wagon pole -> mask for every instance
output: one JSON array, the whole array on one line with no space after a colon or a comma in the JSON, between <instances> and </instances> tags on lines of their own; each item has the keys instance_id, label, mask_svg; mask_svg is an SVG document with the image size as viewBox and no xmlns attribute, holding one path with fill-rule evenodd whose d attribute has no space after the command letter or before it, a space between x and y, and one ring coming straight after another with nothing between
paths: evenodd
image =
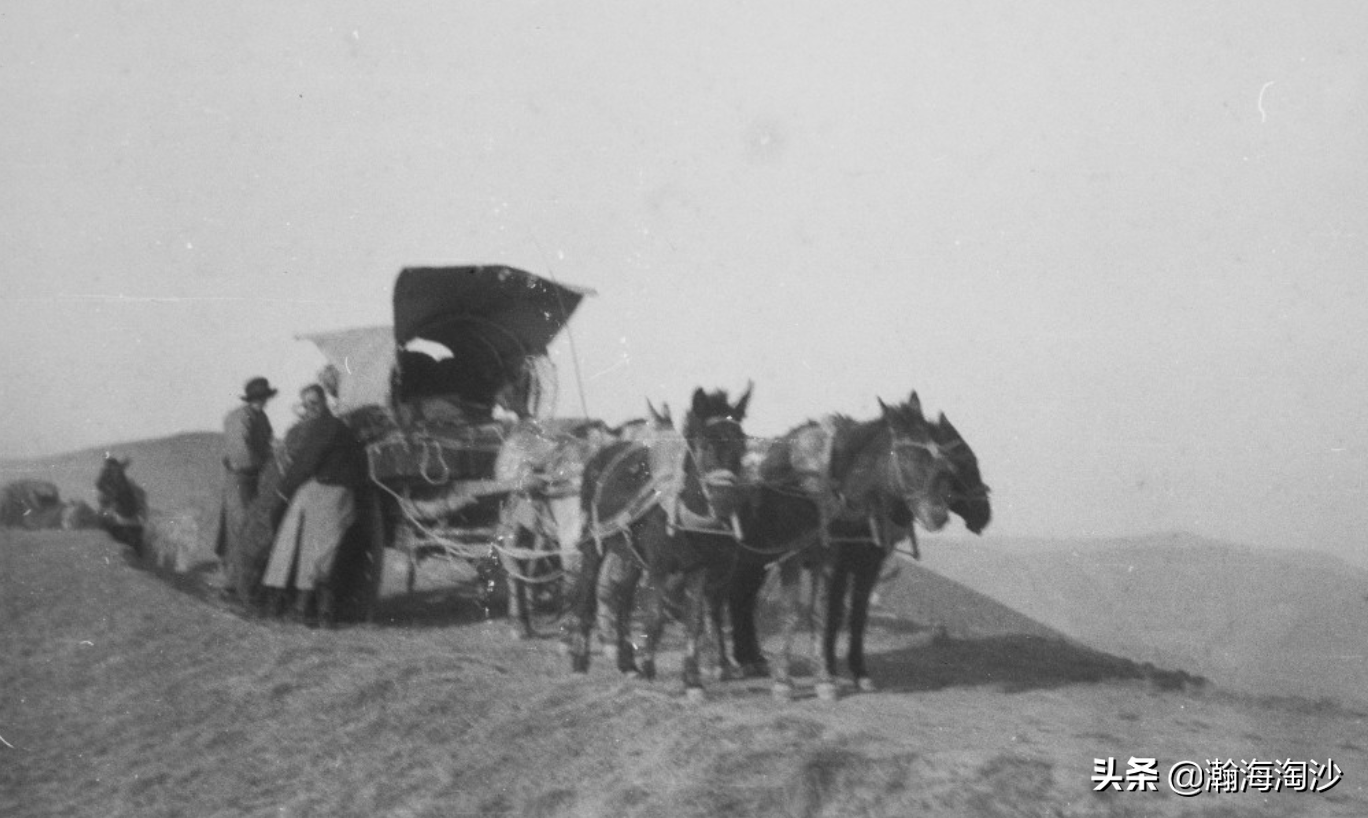
<instances>
[{"instance_id":1,"label":"wagon pole","mask_svg":"<svg viewBox=\"0 0 1368 818\"><path fill-rule=\"evenodd\" d=\"M534 236L529 236L542 256L548 275L556 286L555 290L558 306L560 310L563 325L569 342L572 358L572 364L581 405L582 415L586 419L590 417L582 379L574 333L566 312L560 290L561 286L544 250Z\"/></svg>"}]
</instances>

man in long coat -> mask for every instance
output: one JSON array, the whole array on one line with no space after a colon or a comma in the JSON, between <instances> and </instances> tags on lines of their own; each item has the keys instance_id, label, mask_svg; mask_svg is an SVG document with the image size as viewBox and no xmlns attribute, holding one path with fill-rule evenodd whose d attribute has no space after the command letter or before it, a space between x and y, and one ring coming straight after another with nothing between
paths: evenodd
<instances>
[{"instance_id":1,"label":"man in long coat","mask_svg":"<svg viewBox=\"0 0 1368 818\"><path fill-rule=\"evenodd\" d=\"M215 551L223 566L225 577L225 593L233 595L239 592L242 561L241 534L249 507L258 494L260 474L272 456L273 429L265 410L266 403L278 393L265 377L255 377L245 383L242 405L227 413L224 419L223 465L225 470Z\"/></svg>"},{"instance_id":2,"label":"man in long coat","mask_svg":"<svg viewBox=\"0 0 1368 818\"><path fill-rule=\"evenodd\" d=\"M323 387L312 384L300 392L305 417L287 435L287 458L277 491L281 499L289 498L289 505L277 531L261 584L283 596L290 589L296 591L296 612L309 623L316 618L332 625L336 613L332 577L338 549L357 516L356 490L367 478L363 449L351 429L329 410Z\"/></svg>"}]
</instances>

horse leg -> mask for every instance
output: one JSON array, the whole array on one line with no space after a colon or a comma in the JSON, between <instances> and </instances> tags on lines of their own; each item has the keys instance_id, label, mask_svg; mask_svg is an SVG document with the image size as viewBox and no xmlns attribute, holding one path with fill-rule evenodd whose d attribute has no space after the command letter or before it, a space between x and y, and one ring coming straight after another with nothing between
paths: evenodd
<instances>
[{"instance_id":1,"label":"horse leg","mask_svg":"<svg viewBox=\"0 0 1368 818\"><path fill-rule=\"evenodd\" d=\"M707 604L706 595L706 571L700 567L690 572L685 581L686 608L685 619L686 641L683 662L683 677L686 695L691 701L702 701L704 694L700 669L700 644L704 631L705 608Z\"/></svg>"},{"instance_id":2,"label":"horse leg","mask_svg":"<svg viewBox=\"0 0 1368 818\"><path fill-rule=\"evenodd\" d=\"M567 639L573 672L587 673L589 666L589 645L596 614L598 576L602 559L597 543L591 538L585 538L581 545L581 565L572 594L571 615L567 624Z\"/></svg>"},{"instance_id":3,"label":"horse leg","mask_svg":"<svg viewBox=\"0 0 1368 818\"><path fill-rule=\"evenodd\" d=\"M617 597L623 577L623 570L620 557L616 551L610 549L604 556L598 570L599 574L596 585L597 603L597 617L594 630L606 660L615 661L620 642L617 624L620 603Z\"/></svg>"},{"instance_id":4,"label":"horse leg","mask_svg":"<svg viewBox=\"0 0 1368 818\"><path fill-rule=\"evenodd\" d=\"M886 554L883 548L863 546L854 570L854 578L851 603L849 653L848 662L852 675L861 691L871 691L877 689L866 671L864 660L864 634L867 624L870 599Z\"/></svg>"},{"instance_id":5,"label":"horse leg","mask_svg":"<svg viewBox=\"0 0 1368 818\"><path fill-rule=\"evenodd\" d=\"M639 667L642 678L653 681L656 676L656 655L664 627L666 615L665 604L669 589L666 585L668 578L653 569L648 572L648 590L646 602L645 631L640 653Z\"/></svg>"},{"instance_id":6,"label":"horse leg","mask_svg":"<svg viewBox=\"0 0 1368 818\"><path fill-rule=\"evenodd\" d=\"M786 700L792 698L794 687L791 676L792 651L795 635L801 622L807 618L805 608L802 602L801 573L801 564L795 560L790 559L782 562L779 569L784 611L781 629L781 643L773 673L772 692L775 698Z\"/></svg>"},{"instance_id":7,"label":"horse leg","mask_svg":"<svg viewBox=\"0 0 1368 818\"><path fill-rule=\"evenodd\" d=\"M826 591L826 599L817 604L826 603L821 609L825 611L824 621L821 625L821 651L818 660L816 691L819 698L825 701L834 701L837 697L836 673L837 669L836 642L843 624L847 583L850 573L845 554L846 546L840 546L841 550L830 563L830 576ZM825 573L824 566L817 566L813 572L815 585L817 576Z\"/></svg>"},{"instance_id":8,"label":"horse leg","mask_svg":"<svg viewBox=\"0 0 1368 818\"><path fill-rule=\"evenodd\" d=\"M726 582L720 579L710 587L706 599L711 630L711 637L716 651L719 680L729 680L740 676L739 670L729 657L725 636Z\"/></svg>"},{"instance_id":9,"label":"horse leg","mask_svg":"<svg viewBox=\"0 0 1368 818\"><path fill-rule=\"evenodd\" d=\"M756 631L755 612L757 602L767 576L765 566L757 560L743 558L736 567L727 595L727 603L732 625L733 656L740 669L743 678L761 677L769 675L769 669L760 647Z\"/></svg>"},{"instance_id":10,"label":"horse leg","mask_svg":"<svg viewBox=\"0 0 1368 818\"><path fill-rule=\"evenodd\" d=\"M639 673L635 660L635 650L631 636L631 623L635 606L636 590L643 572L642 566L633 559L610 553L602 570L607 574L613 574L609 592L611 620L601 638L609 637L613 640L611 645L618 670L624 674L635 675ZM605 644L605 651L611 646Z\"/></svg>"}]
</instances>

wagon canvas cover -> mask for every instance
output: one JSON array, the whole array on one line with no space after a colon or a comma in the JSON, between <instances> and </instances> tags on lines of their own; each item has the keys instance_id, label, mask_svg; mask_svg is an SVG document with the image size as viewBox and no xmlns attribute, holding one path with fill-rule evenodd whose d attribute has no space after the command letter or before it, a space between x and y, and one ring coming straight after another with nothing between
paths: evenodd
<instances>
[{"instance_id":1,"label":"wagon canvas cover","mask_svg":"<svg viewBox=\"0 0 1368 818\"><path fill-rule=\"evenodd\" d=\"M417 395L452 393L482 403L521 375L526 357L543 354L591 289L560 284L509 266L486 265L455 267L412 267L402 270L395 283L393 299L394 324L306 334L298 336L315 344L339 373L339 405L347 410L369 405L390 406L395 362L403 368L400 399ZM422 353L401 352L402 348L418 339L442 345L452 354L445 373L433 372L432 359Z\"/></svg>"},{"instance_id":2,"label":"wagon canvas cover","mask_svg":"<svg viewBox=\"0 0 1368 818\"><path fill-rule=\"evenodd\" d=\"M469 406L490 408L501 391L525 377L527 358L542 355L591 290L563 285L505 265L405 268L397 278L394 291L394 325L300 335L316 345L338 372L338 404L343 412L366 406L422 405L427 398L455 396ZM437 483L488 476L503 431L478 422L478 413L467 422L455 426L433 420L407 429L401 412L399 429L368 445L373 473L384 478L410 478ZM431 344L446 348L433 356Z\"/></svg>"},{"instance_id":3,"label":"wagon canvas cover","mask_svg":"<svg viewBox=\"0 0 1368 818\"><path fill-rule=\"evenodd\" d=\"M370 405L389 406L391 377L396 351L393 328L389 326L373 326L327 332L305 334L297 337L313 342L338 373L338 408L344 412Z\"/></svg>"},{"instance_id":4,"label":"wagon canvas cover","mask_svg":"<svg viewBox=\"0 0 1368 818\"><path fill-rule=\"evenodd\" d=\"M394 330L396 342L401 346L418 337L441 343L456 354L493 350L519 363L526 356L542 354L571 317L584 296L592 294L592 290L564 285L509 266L471 266L463 267L410 267L401 271L394 288Z\"/></svg>"}]
</instances>

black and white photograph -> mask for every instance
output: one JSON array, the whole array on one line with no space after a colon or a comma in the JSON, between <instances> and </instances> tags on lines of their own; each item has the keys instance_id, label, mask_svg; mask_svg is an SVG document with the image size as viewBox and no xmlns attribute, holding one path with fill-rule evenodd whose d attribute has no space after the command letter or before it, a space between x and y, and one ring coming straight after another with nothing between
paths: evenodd
<instances>
[{"instance_id":1,"label":"black and white photograph","mask_svg":"<svg viewBox=\"0 0 1368 818\"><path fill-rule=\"evenodd\" d=\"M398 818L818 816L1256 817L1368 815L1368 52L1368 5L1347 0L1216 2L592 2L588 0L177 3L166 0L12 0L0 13L0 807L5 818Z\"/></svg>"}]
</instances>

